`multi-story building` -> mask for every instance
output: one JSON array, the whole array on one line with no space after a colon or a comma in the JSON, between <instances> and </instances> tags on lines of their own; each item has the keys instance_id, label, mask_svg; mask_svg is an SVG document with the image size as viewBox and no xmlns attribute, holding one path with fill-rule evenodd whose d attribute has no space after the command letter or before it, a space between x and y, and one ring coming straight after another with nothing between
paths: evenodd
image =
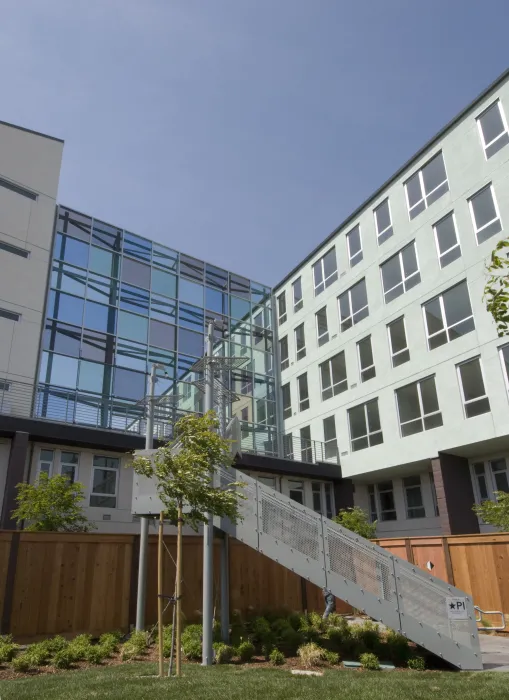
<instances>
[{"instance_id":1,"label":"multi-story building","mask_svg":"<svg viewBox=\"0 0 509 700\"><path fill-rule=\"evenodd\" d=\"M7 325L0 338L0 489L3 493L2 525L8 528L17 482L36 479L39 472L63 473L84 483L88 516L103 530L128 531L136 528L130 511L132 472L121 469L133 448L142 447L147 376L153 363L158 365L157 395L163 396L161 417L168 425L183 412L204 410L194 364L203 353L205 325L212 319L222 322L216 331L215 352L244 359L242 366L224 377L235 396L225 411L242 421L242 468L300 502L329 515L341 507L359 504L377 521L379 535L459 533L480 531L472 504L509 488L507 461L509 453L508 343L499 337L483 301L486 261L509 223L509 133L505 114L509 107L509 70L443 129L273 289L87 215L55 205L62 142L2 124L0 138L9 143L8 157L0 163L0 196L4 205L0 220L0 325Z\"/></svg>"}]
</instances>

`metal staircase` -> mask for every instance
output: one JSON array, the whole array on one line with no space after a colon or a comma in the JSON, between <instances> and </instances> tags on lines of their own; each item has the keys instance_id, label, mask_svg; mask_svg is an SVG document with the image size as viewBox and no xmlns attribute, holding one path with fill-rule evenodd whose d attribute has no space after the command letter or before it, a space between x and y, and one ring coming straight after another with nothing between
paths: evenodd
<instances>
[{"instance_id":1,"label":"metal staircase","mask_svg":"<svg viewBox=\"0 0 509 700\"><path fill-rule=\"evenodd\" d=\"M228 520L215 518L213 525L320 587L327 587L334 595L387 626L400 632L412 641L460 669L479 670L482 664L475 612L472 599L464 593L337 524L237 470L220 468L216 472L217 485L225 487L236 480L245 484L241 491L247 499L241 501L242 520L236 526Z\"/></svg>"}]
</instances>

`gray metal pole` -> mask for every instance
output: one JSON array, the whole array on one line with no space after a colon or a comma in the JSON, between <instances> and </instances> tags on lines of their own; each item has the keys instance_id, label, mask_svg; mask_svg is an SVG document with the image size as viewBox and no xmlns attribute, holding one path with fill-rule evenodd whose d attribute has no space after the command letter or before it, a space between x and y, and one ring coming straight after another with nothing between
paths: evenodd
<instances>
[{"instance_id":1,"label":"gray metal pole","mask_svg":"<svg viewBox=\"0 0 509 700\"><path fill-rule=\"evenodd\" d=\"M147 576L148 541L149 529L149 518L143 515L140 519L140 539L137 594L136 621L136 630L143 630L145 626L146 582ZM152 449L153 445L154 411L154 398L156 378L156 366L152 364L149 380L149 387L147 413L145 449Z\"/></svg>"},{"instance_id":2,"label":"gray metal pole","mask_svg":"<svg viewBox=\"0 0 509 700\"><path fill-rule=\"evenodd\" d=\"M221 637L224 643L229 644L229 603L230 605L229 596L229 535L225 533L221 543Z\"/></svg>"},{"instance_id":3,"label":"gray metal pole","mask_svg":"<svg viewBox=\"0 0 509 700\"><path fill-rule=\"evenodd\" d=\"M204 524L203 541L203 632L202 665L207 666L212 664L213 660L213 539L213 520L209 514L207 523ZM214 406L213 378L214 374L211 364L207 363L205 369L205 411L213 410ZM211 358L213 354L213 345L214 323L209 321L207 332L206 345L206 357Z\"/></svg>"}]
</instances>

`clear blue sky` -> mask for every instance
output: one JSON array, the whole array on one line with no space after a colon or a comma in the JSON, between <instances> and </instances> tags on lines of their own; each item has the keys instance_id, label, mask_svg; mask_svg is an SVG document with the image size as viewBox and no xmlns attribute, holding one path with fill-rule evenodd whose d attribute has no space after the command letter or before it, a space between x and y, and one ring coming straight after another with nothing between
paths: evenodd
<instances>
[{"instance_id":1,"label":"clear blue sky","mask_svg":"<svg viewBox=\"0 0 509 700\"><path fill-rule=\"evenodd\" d=\"M509 65L509 0L223 0L0 0L0 53L2 72L0 87L0 119L66 139L58 201L265 283L275 284L426 141Z\"/></svg>"}]
</instances>

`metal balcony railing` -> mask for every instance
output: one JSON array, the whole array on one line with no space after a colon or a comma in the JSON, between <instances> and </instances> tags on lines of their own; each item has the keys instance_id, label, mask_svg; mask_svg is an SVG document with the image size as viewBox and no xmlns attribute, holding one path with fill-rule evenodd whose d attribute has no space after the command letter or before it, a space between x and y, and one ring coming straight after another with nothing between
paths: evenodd
<instances>
[{"instance_id":1,"label":"metal balcony railing","mask_svg":"<svg viewBox=\"0 0 509 700\"><path fill-rule=\"evenodd\" d=\"M144 436L146 430L145 407L136 403L51 387L39 386L34 389L32 384L0 377L0 414L28 418L32 417L48 421L116 431ZM278 433L273 426L241 424L241 452L271 456L309 463L326 462L338 464L339 458L336 443L326 443ZM154 438L161 440L171 439L173 434L173 425L185 412L171 406L156 406L154 420Z\"/></svg>"}]
</instances>

